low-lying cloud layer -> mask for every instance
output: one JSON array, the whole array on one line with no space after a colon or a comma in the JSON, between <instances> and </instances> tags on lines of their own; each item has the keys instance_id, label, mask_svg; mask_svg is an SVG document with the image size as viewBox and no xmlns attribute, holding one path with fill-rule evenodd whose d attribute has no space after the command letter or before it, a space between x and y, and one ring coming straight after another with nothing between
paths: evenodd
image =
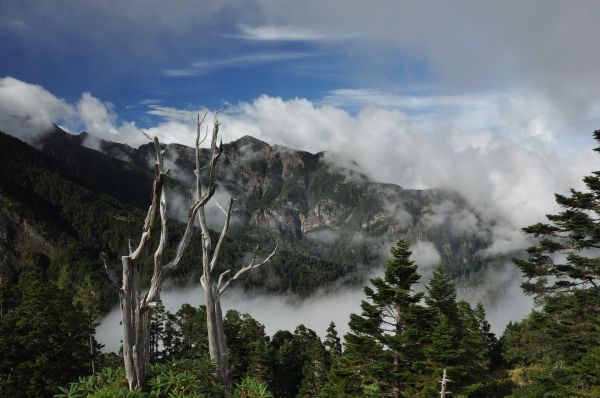
<instances>
[{"instance_id":1,"label":"low-lying cloud layer","mask_svg":"<svg viewBox=\"0 0 600 398\"><path fill-rule=\"evenodd\" d=\"M281 294L276 295L256 294L233 289L223 296L222 303L224 310L234 309L242 313L248 313L264 325L266 333L271 336L279 330L294 330L300 323L312 329L324 339L330 321L334 322L341 337L349 331L348 322L350 313L361 313L360 303L366 298L361 287L333 289L319 292L312 296L304 299L293 296ZM500 335L509 321L517 321L528 315L533 304L531 297L524 296L519 286L521 278L518 270L510 264L488 273L480 288L475 291L467 285L458 287L458 297L474 305L480 302L484 305L493 332ZM185 303L197 306L204 303L204 296L200 284L181 289L164 288L161 295L167 311L175 312ZM98 342L105 345L104 351L119 351L121 338L120 317L120 310L118 306L102 319L97 329ZM416 289L423 290L429 278L436 255L435 249L428 241L412 245L413 254L412 259L417 262L430 261L427 265L419 266L419 273L426 276ZM370 276L381 276L383 271L378 270Z\"/></svg>"}]
</instances>

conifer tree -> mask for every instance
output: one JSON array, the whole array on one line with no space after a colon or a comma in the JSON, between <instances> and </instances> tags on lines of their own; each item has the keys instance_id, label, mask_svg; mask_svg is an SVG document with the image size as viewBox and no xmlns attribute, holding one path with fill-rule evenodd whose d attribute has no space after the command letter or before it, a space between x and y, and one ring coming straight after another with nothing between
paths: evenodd
<instances>
[{"instance_id":1,"label":"conifer tree","mask_svg":"<svg viewBox=\"0 0 600 398\"><path fill-rule=\"evenodd\" d=\"M320 396L320 391L327 380L327 357L328 353L321 341L317 339L308 347L306 360L303 371L303 377L297 397L306 398L316 398Z\"/></svg>"},{"instance_id":2,"label":"conifer tree","mask_svg":"<svg viewBox=\"0 0 600 398\"><path fill-rule=\"evenodd\" d=\"M268 387L272 386L273 378L273 371L271 365L271 361L272 355L269 346L264 341L256 340L251 345L248 357L248 366L244 376L250 377L264 384Z\"/></svg>"},{"instance_id":3,"label":"conifer tree","mask_svg":"<svg viewBox=\"0 0 600 398\"><path fill-rule=\"evenodd\" d=\"M239 383L244 376L248 375L264 381L266 383L272 381L272 374L267 377L259 376L266 371L260 370L256 376L248 373L248 369L252 365L252 361L259 362L252 366L257 366L269 362L268 367L272 368L270 363L271 359L271 350L269 346L269 339L265 331L265 327L248 314L241 314L237 311L233 310L229 310L226 315L224 321L224 330L226 338L228 342L229 358L232 370L232 379L234 383Z\"/></svg>"},{"instance_id":4,"label":"conifer tree","mask_svg":"<svg viewBox=\"0 0 600 398\"><path fill-rule=\"evenodd\" d=\"M150 314L150 362L154 363L163 358L165 350L164 339L165 326L167 319L167 314L163 303L161 299L158 299L156 306L151 309ZM163 345L163 349L161 353L160 349L161 344Z\"/></svg>"},{"instance_id":5,"label":"conifer tree","mask_svg":"<svg viewBox=\"0 0 600 398\"><path fill-rule=\"evenodd\" d=\"M474 313L479 324L479 330L485 346L486 357L488 358L490 366L492 370L500 366L502 361L501 350L501 345L493 332L491 332L491 326L487 320L485 310L482 304L479 302L475 308Z\"/></svg>"},{"instance_id":6,"label":"conifer tree","mask_svg":"<svg viewBox=\"0 0 600 398\"><path fill-rule=\"evenodd\" d=\"M437 391L439 375L446 369L448 374L455 380L457 376L458 370L461 366L465 351L461 344L463 326L459 314L459 308L456 301L456 290L452 280L442 267L438 267L434 271L431 279L426 288L427 293L425 297L425 301L432 313L432 322L429 343L425 349L426 367L423 383L423 394L432 396Z\"/></svg>"},{"instance_id":7,"label":"conifer tree","mask_svg":"<svg viewBox=\"0 0 600 398\"><path fill-rule=\"evenodd\" d=\"M345 353L342 359L335 364L330 374L331 379L324 391L324 395L341 394L347 396L384 396L399 397L408 385L412 385L419 370L412 365L423 360L423 346L425 335L423 328L427 323L428 310L419 304L423 297L423 293L413 292L413 285L420 280L416 264L410 260L411 253L407 242L401 240L392 248L392 259L388 262L383 278L379 277L371 279L372 287L368 286L363 289L368 299L361 302L362 315L351 314L349 325L351 330L345 337Z\"/></svg>"},{"instance_id":8,"label":"conifer tree","mask_svg":"<svg viewBox=\"0 0 600 398\"><path fill-rule=\"evenodd\" d=\"M434 271L431 279L426 288L427 294L425 297L425 301L430 309L436 312L436 314L457 326L459 321L458 310L456 299L456 290L453 282L449 274L447 274L443 267L437 267Z\"/></svg>"},{"instance_id":9,"label":"conifer tree","mask_svg":"<svg viewBox=\"0 0 600 398\"><path fill-rule=\"evenodd\" d=\"M442 267L438 267L433 273L432 278L427 287L427 293L425 300L432 312L433 322L430 342L425 350L427 370L423 390L424 395L432 395L437 391L439 376L445 368L452 381L453 391L459 392L471 385L482 381L488 369L489 361L487 349L481 329L481 318L465 301L456 302L456 290L450 275L446 273Z\"/></svg>"},{"instance_id":10,"label":"conifer tree","mask_svg":"<svg viewBox=\"0 0 600 398\"><path fill-rule=\"evenodd\" d=\"M325 340L323 344L328 353L331 361L334 358L339 357L342 353L342 347L340 338L339 338L335 323L331 321L327 329L327 334Z\"/></svg>"},{"instance_id":11,"label":"conifer tree","mask_svg":"<svg viewBox=\"0 0 600 398\"><path fill-rule=\"evenodd\" d=\"M271 346L273 354L273 367L274 379L272 389L274 396L281 397L293 397L291 389L293 384L297 382L296 375L289 371L289 367L295 367L294 364L299 358L295 357L292 342L294 337L292 333L288 331L284 331L280 330L274 334L271 342Z\"/></svg>"},{"instance_id":12,"label":"conifer tree","mask_svg":"<svg viewBox=\"0 0 600 398\"><path fill-rule=\"evenodd\" d=\"M42 397L51 396L58 391L58 387L74 380L78 377L91 373L89 341L91 335L96 350L93 354L98 355L97 346L87 316L79 306L73 304L73 297L48 280L44 272L46 258L36 255L19 278L19 287L21 298L19 305L0 319L0 397Z\"/></svg>"}]
</instances>

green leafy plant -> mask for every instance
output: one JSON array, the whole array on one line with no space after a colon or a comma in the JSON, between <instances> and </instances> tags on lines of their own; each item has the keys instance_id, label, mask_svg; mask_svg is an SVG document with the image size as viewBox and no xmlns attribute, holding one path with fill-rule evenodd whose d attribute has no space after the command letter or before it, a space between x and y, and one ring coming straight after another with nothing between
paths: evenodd
<instances>
[{"instance_id":1,"label":"green leafy plant","mask_svg":"<svg viewBox=\"0 0 600 398\"><path fill-rule=\"evenodd\" d=\"M240 383L236 385L236 388L233 394L233 398L272 398L272 394L268 391L266 386L255 379L249 377L245 377Z\"/></svg>"}]
</instances>

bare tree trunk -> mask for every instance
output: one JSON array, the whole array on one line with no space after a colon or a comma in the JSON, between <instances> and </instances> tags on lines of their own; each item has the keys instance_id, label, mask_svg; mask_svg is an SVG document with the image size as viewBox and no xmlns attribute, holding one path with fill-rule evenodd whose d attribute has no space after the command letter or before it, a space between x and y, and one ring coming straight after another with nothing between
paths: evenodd
<instances>
[{"instance_id":1,"label":"bare tree trunk","mask_svg":"<svg viewBox=\"0 0 600 398\"><path fill-rule=\"evenodd\" d=\"M129 254L121 257L122 269L122 280L121 285L107 263L106 256L102 255L106 271L111 281L119 292L122 315L123 345L123 357L129 389L144 388L145 374L150 362L150 308L155 305L160 298L161 285L165 275L176 268L191 239L196 214L214 194L214 189L208 191L203 195L199 195L191 205L188 214L188 219L184 233L178 245L173 259L163 267L163 254L166 244L168 232L167 225L167 207L164 189L165 180L169 170L164 170L163 156L158 138L153 137L156 152L155 175L152 191L152 201L145 220L141 237L138 245L134 250L129 242ZM144 289L141 284L142 276L142 264L138 261L146 246L153 236L158 219L160 226L160 235L158 244L153 254L154 268L149 289ZM200 174L199 166L195 173Z\"/></svg>"},{"instance_id":2,"label":"bare tree trunk","mask_svg":"<svg viewBox=\"0 0 600 398\"><path fill-rule=\"evenodd\" d=\"M232 386L231 373L232 373L228 366L228 357L227 344L226 337L224 332L223 317L220 301L220 296L215 296L215 313L216 333L219 349L219 366L221 367L220 372L223 378L225 386L230 390Z\"/></svg>"},{"instance_id":3,"label":"bare tree trunk","mask_svg":"<svg viewBox=\"0 0 600 398\"><path fill-rule=\"evenodd\" d=\"M146 368L149 363L149 318L148 313L149 307L145 308L141 308L139 304L142 297L140 282L140 269L133 264L128 256L123 256L123 285L125 293L121 298L122 319L123 327L123 351L124 363L129 386L131 389L144 387L144 377Z\"/></svg>"},{"instance_id":4,"label":"bare tree trunk","mask_svg":"<svg viewBox=\"0 0 600 398\"><path fill-rule=\"evenodd\" d=\"M206 201L197 212L202 236L202 273L201 282L204 289L207 318L207 325L210 357L216 363L216 377L226 388L230 393L232 385L231 371L228 367L227 344L223 324L223 316L220 302L220 298L233 281L249 270L257 268L270 260L277 249L277 245L269 257L257 264L255 256L250 264L242 268L232 277L226 278L231 270L223 271L216 280L214 273L220 251L229 227L234 200L230 199L227 210L223 209L217 202L217 206L225 213L225 221L220 235L213 251L212 242L206 221L204 208ZM207 190L214 192L215 188L216 164L222 150L222 143L217 147L217 141L219 129L218 112L214 116L214 122L211 143L211 157L208 171ZM199 119L198 124L196 144L196 168L200 171L200 155L199 148L201 123ZM202 191L201 174L197 172L196 177L196 196L200 198Z\"/></svg>"},{"instance_id":5,"label":"bare tree trunk","mask_svg":"<svg viewBox=\"0 0 600 398\"><path fill-rule=\"evenodd\" d=\"M91 332L89 335L90 357L91 359L91 361L92 375L95 375L95 369L94 352L93 339L93 335Z\"/></svg>"},{"instance_id":6,"label":"bare tree trunk","mask_svg":"<svg viewBox=\"0 0 600 398\"><path fill-rule=\"evenodd\" d=\"M443 369L443 374L442 379L440 382L441 386L440 395L441 398L445 398L446 396L446 394L450 394L450 392L446 390L447 386L447 383L451 381L452 380L447 379L447 374L446 369Z\"/></svg>"}]
</instances>

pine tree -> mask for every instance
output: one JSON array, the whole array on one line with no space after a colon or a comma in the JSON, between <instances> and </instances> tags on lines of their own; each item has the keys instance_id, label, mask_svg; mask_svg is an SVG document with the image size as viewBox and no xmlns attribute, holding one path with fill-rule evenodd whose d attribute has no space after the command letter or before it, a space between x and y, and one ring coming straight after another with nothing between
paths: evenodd
<instances>
[{"instance_id":1,"label":"pine tree","mask_svg":"<svg viewBox=\"0 0 600 398\"><path fill-rule=\"evenodd\" d=\"M429 340L430 341L424 351L426 359L426 368L423 379L423 394L428 395L434 395L438 388L439 375L446 369L452 380L456 381L465 351L462 345L463 326L459 313L459 308L456 301L456 290L452 280L442 267L438 267L434 271L431 279L426 288L427 294L424 299L432 313L432 322Z\"/></svg>"},{"instance_id":2,"label":"pine tree","mask_svg":"<svg viewBox=\"0 0 600 398\"><path fill-rule=\"evenodd\" d=\"M0 320L0 396L12 397L31 396L40 397L51 396L58 391L58 387L74 380L78 377L91 373L89 339L93 334L86 315L80 307L73 304L73 297L58 288L54 283L49 281L43 272L48 260L36 256L19 278L19 288L22 302ZM93 340L94 347L99 347Z\"/></svg>"},{"instance_id":3,"label":"pine tree","mask_svg":"<svg viewBox=\"0 0 600 398\"><path fill-rule=\"evenodd\" d=\"M245 377L250 377L264 384L265 384L269 389L273 382L273 372L271 362L272 355L269 346L263 341L259 340L255 340L251 347L248 358L248 365L245 373Z\"/></svg>"},{"instance_id":4,"label":"pine tree","mask_svg":"<svg viewBox=\"0 0 600 398\"><path fill-rule=\"evenodd\" d=\"M425 350L427 367L423 393L427 395L432 395L437 391L439 376L445 368L452 381L452 389L457 393L466 388L475 389L469 385L482 382L489 368L489 360L487 348L481 329L481 322L485 322L484 314L478 313L472 310L467 302L456 302L456 290L450 275L446 273L442 267L438 267L433 273L432 278L427 287L427 293L425 300L432 312L433 325L430 337L430 343Z\"/></svg>"},{"instance_id":5,"label":"pine tree","mask_svg":"<svg viewBox=\"0 0 600 398\"><path fill-rule=\"evenodd\" d=\"M327 359L328 353L320 340L316 340L308 347L307 356L303 371L303 377L297 397L306 398L316 398L320 396L320 392L327 379L327 370L328 372Z\"/></svg>"},{"instance_id":6,"label":"pine tree","mask_svg":"<svg viewBox=\"0 0 600 398\"><path fill-rule=\"evenodd\" d=\"M487 320L485 310L482 304L478 303L474 311L476 317L479 324L479 330L485 346L486 356L490 364L490 368L493 370L500 366L502 362L501 345L493 332L491 332L491 326Z\"/></svg>"},{"instance_id":7,"label":"pine tree","mask_svg":"<svg viewBox=\"0 0 600 398\"><path fill-rule=\"evenodd\" d=\"M208 352L208 342L206 324L206 310L204 306L200 306L196 308L184 303L176 313L177 326L181 334L181 339L179 351L182 358L189 359L203 359Z\"/></svg>"},{"instance_id":8,"label":"pine tree","mask_svg":"<svg viewBox=\"0 0 600 398\"><path fill-rule=\"evenodd\" d=\"M165 325L167 320L167 314L163 303L161 299L158 299L155 307L152 308L150 314L150 362L154 363L162 359L166 350L164 344ZM161 352L160 347L162 343L163 349Z\"/></svg>"},{"instance_id":9,"label":"pine tree","mask_svg":"<svg viewBox=\"0 0 600 398\"><path fill-rule=\"evenodd\" d=\"M327 334L325 340L323 344L328 353L331 361L342 354L342 348L341 341L339 337L337 332L335 322L331 321L327 329Z\"/></svg>"},{"instance_id":10,"label":"pine tree","mask_svg":"<svg viewBox=\"0 0 600 398\"><path fill-rule=\"evenodd\" d=\"M95 329L98 324L97 320L100 314L100 294L96 289L88 274L83 282L78 285L75 290L76 292L73 302L81 308L86 316L88 324L89 336L88 342L89 346L90 361L93 375L96 371L98 352L103 346L97 344L94 337Z\"/></svg>"},{"instance_id":11,"label":"pine tree","mask_svg":"<svg viewBox=\"0 0 600 398\"><path fill-rule=\"evenodd\" d=\"M163 344L163 351L161 355L164 360L171 360L181 358L182 334L178 326L178 320L175 314L173 314L167 311L165 314L165 320L162 340Z\"/></svg>"},{"instance_id":12,"label":"pine tree","mask_svg":"<svg viewBox=\"0 0 600 398\"><path fill-rule=\"evenodd\" d=\"M443 267L437 267L433 272L431 280L426 288L427 294L425 297L425 301L430 308L435 311L437 315L444 318L449 322L451 322L458 326L459 319L458 312L458 308L456 300L456 291L454 283L449 274L448 275Z\"/></svg>"},{"instance_id":13,"label":"pine tree","mask_svg":"<svg viewBox=\"0 0 600 398\"><path fill-rule=\"evenodd\" d=\"M388 263L383 277L371 278L372 288L368 286L363 289L368 299L361 302L362 315L352 314L349 321L350 331L345 338L345 352L343 358L334 365L330 374L330 381L324 389L325 394L341 393L346 396L384 396L399 397L406 387L413 384L419 369L413 365L423 360L424 332L423 327L427 324L428 310L419 304L424 294L413 292L413 285L419 281L416 264L410 260L409 244L404 241L399 241L392 250L392 258Z\"/></svg>"},{"instance_id":14,"label":"pine tree","mask_svg":"<svg viewBox=\"0 0 600 398\"><path fill-rule=\"evenodd\" d=\"M229 353L229 361L232 371L232 379L234 383L239 383L245 375L249 375L248 370L253 360L261 363L270 362L271 350L269 346L269 339L265 331L265 327L248 314L241 315L238 311L233 310L229 310L226 315L224 321L225 332ZM265 383L272 381L272 375L269 375L268 379L265 375ZM261 375L265 370L260 370ZM262 377L257 374L256 378Z\"/></svg>"}]
</instances>

